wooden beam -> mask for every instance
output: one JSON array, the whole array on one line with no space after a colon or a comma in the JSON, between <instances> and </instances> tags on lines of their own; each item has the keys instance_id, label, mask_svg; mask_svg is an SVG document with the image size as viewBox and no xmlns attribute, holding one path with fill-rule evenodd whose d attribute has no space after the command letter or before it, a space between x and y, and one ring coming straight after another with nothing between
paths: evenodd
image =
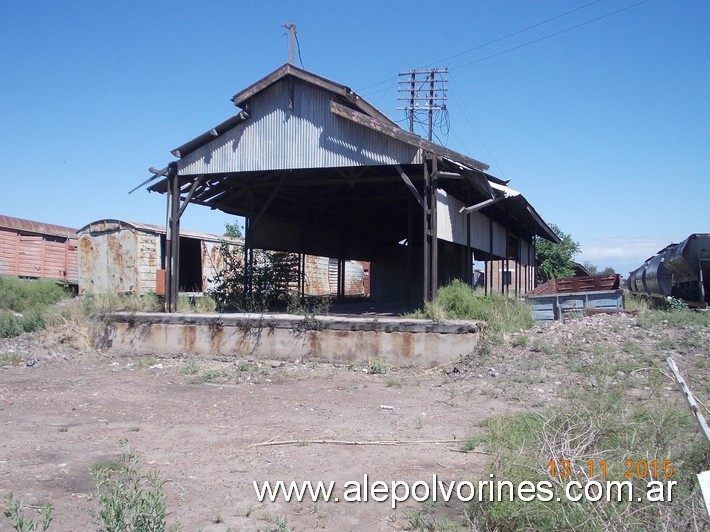
<instances>
[{"instance_id":1,"label":"wooden beam","mask_svg":"<svg viewBox=\"0 0 710 532\"><path fill-rule=\"evenodd\" d=\"M409 145L414 146L437 155L444 156L471 167L477 170L484 171L490 168L486 164L424 139L414 134L405 131L398 127L387 124L383 122L358 111L349 108L332 100L330 107L333 113L363 126L396 139Z\"/></svg>"},{"instance_id":2,"label":"wooden beam","mask_svg":"<svg viewBox=\"0 0 710 532\"><path fill-rule=\"evenodd\" d=\"M671 357L667 357L667 364L673 373L677 385L680 391L684 396L697 422L699 427L705 438L708 444L710 444L710 430L697 402L691 391L681 375L675 363Z\"/></svg>"},{"instance_id":3,"label":"wooden beam","mask_svg":"<svg viewBox=\"0 0 710 532\"><path fill-rule=\"evenodd\" d=\"M184 200L183 204L179 207L178 218L180 218L184 212L187 206L191 200L194 194L197 187L201 184L204 179L204 174L196 178L192 184L188 193Z\"/></svg>"},{"instance_id":4,"label":"wooden beam","mask_svg":"<svg viewBox=\"0 0 710 532\"><path fill-rule=\"evenodd\" d=\"M409 177L404 171L400 165L396 165L395 167L399 174L402 179L419 204L423 208L421 209L426 209L424 202L421 196Z\"/></svg>"}]
</instances>

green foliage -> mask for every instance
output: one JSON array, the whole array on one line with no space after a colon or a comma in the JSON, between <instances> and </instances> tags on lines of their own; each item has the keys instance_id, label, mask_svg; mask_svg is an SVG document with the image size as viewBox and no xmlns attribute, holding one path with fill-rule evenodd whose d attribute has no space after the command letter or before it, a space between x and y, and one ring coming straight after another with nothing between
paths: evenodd
<instances>
[{"instance_id":1,"label":"green foliage","mask_svg":"<svg viewBox=\"0 0 710 532\"><path fill-rule=\"evenodd\" d=\"M535 242L538 265L538 277L541 282L546 282L553 279L572 277L574 274L574 268L573 259L574 255L580 251L579 244L573 240L570 234L565 233L555 224L549 225L553 230L561 239L561 243L554 243L543 238L537 237Z\"/></svg>"},{"instance_id":2,"label":"green foliage","mask_svg":"<svg viewBox=\"0 0 710 532\"><path fill-rule=\"evenodd\" d=\"M0 277L0 309L5 310L10 310L19 313L24 313L33 310L41 310L55 304L68 297L67 291L61 286L55 282L44 280L27 280L5 277Z\"/></svg>"},{"instance_id":3,"label":"green foliage","mask_svg":"<svg viewBox=\"0 0 710 532\"><path fill-rule=\"evenodd\" d=\"M88 294L82 297L82 306L85 314L89 316L96 316L96 315L122 311L127 312L158 312L162 310L162 301L160 297L153 293L139 294L132 293L128 294L107 293L105 294Z\"/></svg>"},{"instance_id":4,"label":"green foliage","mask_svg":"<svg viewBox=\"0 0 710 532\"><path fill-rule=\"evenodd\" d=\"M648 329L652 329L669 326L683 329L690 328L706 327L710 326L710 313L704 312L696 312L681 310L675 310L671 311L663 310L648 310L640 314L637 319L637 323L641 328Z\"/></svg>"},{"instance_id":5,"label":"green foliage","mask_svg":"<svg viewBox=\"0 0 710 532\"><path fill-rule=\"evenodd\" d=\"M233 238L242 239L244 236L242 227L236 219L234 223L225 223L225 236Z\"/></svg>"},{"instance_id":6,"label":"green foliage","mask_svg":"<svg viewBox=\"0 0 710 532\"><path fill-rule=\"evenodd\" d=\"M691 309L684 300L677 298L673 297L669 297L664 300L662 308L669 311L687 311Z\"/></svg>"},{"instance_id":7,"label":"green foliage","mask_svg":"<svg viewBox=\"0 0 710 532\"><path fill-rule=\"evenodd\" d=\"M286 517L279 514L276 514L275 518L275 522L276 528L272 530L276 530L278 532L290 532L290 528L288 525Z\"/></svg>"},{"instance_id":8,"label":"green foliage","mask_svg":"<svg viewBox=\"0 0 710 532\"><path fill-rule=\"evenodd\" d=\"M450 284L439 289L438 294L435 300L425 305L423 316L436 321L447 319L481 320L487 323L483 334L494 335L517 331L530 328L535 324L530 308L526 303L503 294L493 293L486 296L474 291L466 284L459 280L454 280ZM420 313L414 317L423 317Z\"/></svg>"},{"instance_id":9,"label":"green foliage","mask_svg":"<svg viewBox=\"0 0 710 532\"><path fill-rule=\"evenodd\" d=\"M369 359L368 364L367 373L372 374L386 374L389 368L387 362L382 359Z\"/></svg>"},{"instance_id":10,"label":"green foliage","mask_svg":"<svg viewBox=\"0 0 710 532\"><path fill-rule=\"evenodd\" d=\"M592 275L612 275L616 273L613 267L608 266L603 269L600 272L597 266L588 262L584 262L583 267Z\"/></svg>"},{"instance_id":11,"label":"green foliage","mask_svg":"<svg viewBox=\"0 0 710 532\"><path fill-rule=\"evenodd\" d=\"M108 532L130 531L161 532L165 530L167 516L165 498L162 487L163 483L156 472L142 473L139 467L139 458L130 447L127 441L122 439L120 443L124 450L118 462L111 462L107 464L96 464L91 471L95 484L95 491L99 506L99 511L91 515L97 520L101 530Z\"/></svg>"},{"instance_id":12,"label":"green foliage","mask_svg":"<svg viewBox=\"0 0 710 532\"><path fill-rule=\"evenodd\" d=\"M16 336L22 333L23 329L21 323L21 318L15 315L13 312L5 310L0 310L0 338L7 338Z\"/></svg>"},{"instance_id":13,"label":"green foliage","mask_svg":"<svg viewBox=\"0 0 710 532\"><path fill-rule=\"evenodd\" d=\"M42 280L27 280L5 277L0 277L0 338L11 337L27 332L44 329L47 323L47 315L50 307L69 296L66 290L55 282Z\"/></svg>"},{"instance_id":14,"label":"green foliage","mask_svg":"<svg viewBox=\"0 0 710 532\"><path fill-rule=\"evenodd\" d=\"M40 507L35 507L39 514L41 521L35 521L26 517L23 505L20 501L15 500L11 493L5 496L5 504L4 515L8 520L13 530L20 532L34 532L38 530L38 524L42 526L41 531L47 531L53 519L52 513L53 509L50 503Z\"/></svg>"},{"instance_id":15,"label":"green foliage","mask_svg":"<svg viewBox=\"0 0 710 532\"><path fill-rule=\"evenodd\" d=\"M468 518L478 529L493 530L626 530L687 529L708 524L698 501L698 491L694 473L710 467L710 453L696 431L690 413L672 402L640 402L625 400L625 390L617 385L610 385L596 390L576 392L562 405L538 411L528 411L490 420L485 441L487 450L493 454L488 468L495 478L510 481L515 485L523 481L550 481L557 496L564 495L564 487L569 480L585 480L585 475L600 482L631 480L634 494L644 493L648 479L637 476L623 477L628 468L625 460L671 461L676 471L671 480L678 481L673 492L673 499L660 505L646 501L598 502L581 501L574 503L565 500L554 502L511 500L475 502L470 506ZM565 478L559 474L551 475L550 460L559 464L559 460L569 460L574 466L573 478ZM606 477L601 476L600 463L604 459L606 466ZM588 465L591 460L595 468L591 474ZM662 382L656 386L662 389Z\"/></svg>"},{"instance_id":16,"label":"green foliage","mask_svg":"<svg viewBox=\"0 0 710 532\"><path fill-rule=\"evenodd\" d=\"M20 365L22 360L19 354L12 352L4 352L0 354L0 367L5 366L15 366Z\"/></svg>"},{"instance_id":17,"label":"green foliage","mask_svg":"<svg viewBox=\"0 0 710 532\"><path fill-rule=\"evenodd\" d=\"M220 248L220 252L224 265L223 269L214 276L214 287L209 293L215 302L218 311L233 310L252 312L262 312L275 305L287 306L292 299L292 292L297 289L300 279L298 271L298 257L294 254L258 250L254 250L251 270L244 258L244 247L223 242Z\"/></svg>"}]
</instances>

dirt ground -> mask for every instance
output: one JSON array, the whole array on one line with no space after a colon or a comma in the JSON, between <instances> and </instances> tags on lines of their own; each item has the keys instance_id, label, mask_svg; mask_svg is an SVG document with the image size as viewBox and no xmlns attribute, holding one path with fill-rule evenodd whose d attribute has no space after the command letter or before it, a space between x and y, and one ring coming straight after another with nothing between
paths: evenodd
<instances>
[{"instance_id":1,"label":"dirt ground","mask_svg":"<svg viewBox=\"0 0 710 532\"><path fill-rule=\"evenodd\" d=\"M103 356L96 353L22 354L23 360L37 359L37 363L3 369L0 374L0 424L2 432L0 455L0 490L30 505L50 501L55 509L52 530L91 530L89 511L98 509L91 497L90 465L114 460L120 450L118 442L125 437L140 455L143 465L160 471L172 522L179 522L184 530L270 530L279 514L292 529L390 530L405 527L404 513L416 503L393 510L385 503L312 503L258 502L252 480L336 480L338 486L367 474L373 480L428 480L434 472L443 480L476 479L481 473L483 455L460 453L460 443L384 445L305 444L306 440L382 441L391 440L459 440L468 436L482 420L509 407L502 401L481 395L483 380L451 382L444 373L403 370L371 375L360 369L312 363L276 363L244 364L237 377L230 373L235 364L170 358L154 359ZM272 440L299 440L295 445L251 447ZM379 405L392 405L394 410L381 409Z\"/></svg>"},{"instance_id":2,"label":"dirt ground","mask_svg":"<svg viewBox=\"0 0 710 532\"><path fill-rule=\"evenodd\" d=\"M497 348L482 346L471 358L434 370L389 368L385 374L372 374L362 367L335 366L306 360L295 363L268 361L214 361L185 357L133 357L74 351L30 335L0 342L0 352L17 354L17 364L0 368L0 491L33 506L49 501L55 509L51 530L90 530L96 527L88 512L97 510L89 467L114 460L120 451L119 440L127 439L140 456L143 468L157 470L164 481L170 523L180 523L183 530L277 530L278 521L287 523L290 530L393 530L410 528L412 512L422 506L415 502L401 503L395 511L386 503L258 501L252 481L336 481L336 493L347 481L378 480L429 481L434 473L441 481L480 479L487 455L461 452L460 441L483 430L485 419L511 411L561 401L570 387L596 386L594 374L583 370L606 352L644 358L665 356L657 347L666 341L683 363L680 335L670 343L666 331L639 330L633 317L623 315L587 318L566 324L553 324L515 335ZM413 442L402 445L356 445L312 443L310 439L366 442L405 440ZM254 445L292 439L293 445ZM433 440L456 440L442 443L415 443ZM570 371L571 359L581 370ZM0 522L0 530L9 530L7 522ZM703 390L709 381L702 373ZM676 393L669 382L667 394Z\"/></svg>"}]
</instances>

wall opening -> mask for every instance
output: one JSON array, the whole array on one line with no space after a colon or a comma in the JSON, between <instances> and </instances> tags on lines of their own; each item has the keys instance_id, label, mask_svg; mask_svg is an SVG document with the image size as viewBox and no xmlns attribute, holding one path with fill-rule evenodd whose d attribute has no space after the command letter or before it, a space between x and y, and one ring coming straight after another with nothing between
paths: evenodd
<instances>
[{"instance_id":1,"label":"wall opening","mask_svg":"<svg viewBox=\"0 0 710 532\"><path fill-rule=\"evenodd\" d=\"M184 237L180 237L179 260L179 292L202 292L203 288L202 283L202 266L201 241L197 239Z\"/></svg>"}]
</instances>

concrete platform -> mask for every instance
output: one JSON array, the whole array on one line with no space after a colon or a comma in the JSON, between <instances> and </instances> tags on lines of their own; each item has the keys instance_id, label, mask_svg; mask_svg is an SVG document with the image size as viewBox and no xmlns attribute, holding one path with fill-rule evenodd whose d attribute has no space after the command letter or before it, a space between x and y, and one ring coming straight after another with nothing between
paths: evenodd
<instances>
[{"instance_id":1,"label":"concrete platform","mask_svg":"<svg viewBox=\"0 0 710 532\"><path fill-rule=\"evenodd\" d=\"M109 315L106 337L106 350L117 353L154 354L185 353L210 356L217 358L287 360L319 359L339 363L365 363L371 359L383 359L392 365L431 367L473 352L478 342L481 324L471 321L449 321L438 323L429 320L370 317L314 316L307 317L282 314L188 314L132 313L123 312Z\"/></svg>"}]
</instances>

